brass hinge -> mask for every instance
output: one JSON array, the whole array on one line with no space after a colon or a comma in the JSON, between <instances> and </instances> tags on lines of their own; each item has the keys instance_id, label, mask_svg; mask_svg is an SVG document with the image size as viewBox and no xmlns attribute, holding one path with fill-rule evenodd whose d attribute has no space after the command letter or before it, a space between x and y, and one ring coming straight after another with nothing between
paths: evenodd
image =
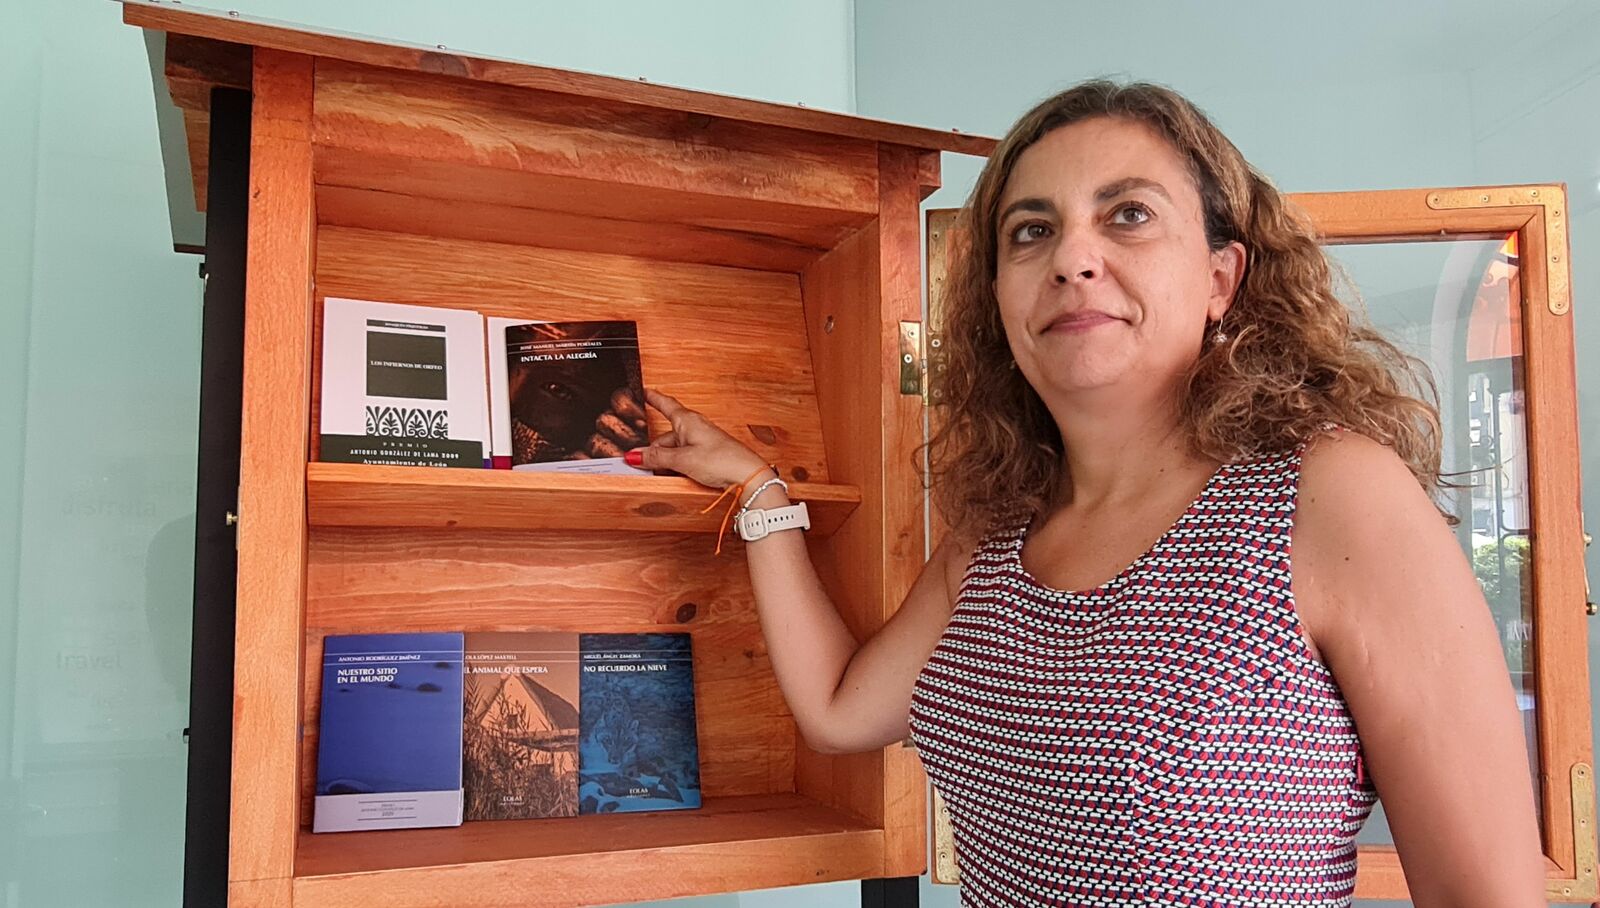
<instances>
[{"instance_id":1,"label":"brass hinge","mask_svg":"<svg viewBox=\"0 0 1600 908\"><path fill-rule=\"evenodd\" d=\"M953 831L947 805L937 789L932 789L933 839L933 864L931 876L933 884L958 885L960 881L959 866L955 850Z\"/></svg>"},{"instance_id":2,"label":"brass hinge","mask_svg":"<svg viewBox=\"0 0 1600 908\"><path fill-rule=\"evenodd\" d=\"M900 380L900 394L908 396L920 396L926 400L926 386L927 364L926 355L923 343L923 324L917 321L901 321L899 328Z\"/></svg>"},{"instance_id":3,"label":"brass hinge","mask_svg":"<svg viewBox=\"0 0 1600 908\"><path fill-rule=\"evenodd\" d=\"M1577 762L1571 769L1571 787L1575 865L1573 877L1547 880L1547 895L1551 901L1589 903L1600 897L1600 878L1597 873L1596 834L1595 824L1596 816L1595 785L1591 765Z\"/></svg>"},{"instance_id":4,"label":"brass hinge","mask_svg":"<svg viewBox=\"0 0 1600 908\"><path fill-rule=\"evenodd\" d=\"M900 394L921 397L925 405L942 403L944 371L946 367L941 334L926 331L922 322L901 321L899 336L900 371L899 376Z\"/></svg>"},{"instance_id":5,"label":"brass hinge","mask_svg":"<svg viewBox=\"0 0 1600 908\"><path fill-rule=\"evenodd\" d=\"M1467 188L1431 192L1427 197L1428 206L1437 210L1483 208L1539 206L1542 210L1541 222L1545 260L1547 305L1551 315L1566 316L1571 308L1570 259L1566 212L1566 191L1562 185L1540 185Z\"/></svg>"},{"instance_id":6,"label":"brass hinge","mask_svg":"<svg viewBox=\"0 0 1600 908\"><path fill-rule=\"evenodd\" d=\"M947 364L945 351L943 347L943 334L937 331L928 331L928 350L926 358L926 369L924 403L930 405L943 404Z\"/></svg>"},{"instance_id":7,"label":"brass hinge","mask_svg":"<svg viewBox=\"0 0 1600 908\"><path fill-rule=\"evenodd\" d=\"M927 374L924 397L925 405L942 405L945 401L947 353L943 345L947 289L946 279L949 274L952 242L959 211L952 209L932 209L927 212L927 281L926 285L927 307Z\"/></svg>"},{"instance_id":8,"label":"brass hinge","mask_svg":"<svg viewBox=\"0 0 1600 908\"><path fill-rule=\"evenodd\" d=\"M1585 607L1587 615L1594 616L1600 613L1600 606L1593 601L1587 566L1584 567ZM1585 549L1589 548L1592 544L1592 537L1584 527L1582 535Z\"/></svg>"}]
</instances>

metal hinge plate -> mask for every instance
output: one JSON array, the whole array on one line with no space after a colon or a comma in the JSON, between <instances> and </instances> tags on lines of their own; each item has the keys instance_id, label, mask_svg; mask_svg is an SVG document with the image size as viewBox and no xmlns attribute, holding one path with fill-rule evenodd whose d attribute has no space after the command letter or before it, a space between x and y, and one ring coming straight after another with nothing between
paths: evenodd
<instances>
[{"instance_id":1,"label":"metal hinge plate","mask_svg":"<svg viewBox=\"0 0 1600 908\"><path fill-rule=\"evenodd\" d=\"M1541 222L1547 281L1548 309L1552 315L1565 316L1571 309L1570 259L1566 212L1566 193L1563 185L1549 185L1464 188L1431 192L1426 199L1429 207L1440 210L1452 209L1538 206L1542 208Z\"/></svg>"},{"instance_id":2,"label":"metal hinge plate","mask_svg":"<svg viewBox=\"0 0 1600 908\"><path fill-rule=\"evenodd\" d=\"M1575 864L1573 879L1560 878L1547 880L1547 895L1551 901L1588 903L1600 896L1600 878L1597 865L1595 820L1596 816L1595 785L1592 768L1588 763L1577 763L1572 767L1570 792L1572 799Z\"/></svg>"},{"instance_id":3,"label":"metal hinge plate","mask_svg":"<svg viewBox=\"0 0 1600 908\"><path fill-rule=\"evenodd\" d=\"M901 321L899 325L900 391L902 395L924 396L924 378L926 370L926 361L922 343L922 323L914 321Z\"/></svg>"},{"instance_id":4,"label":"metal hinge plate","mask_svg":"<svg viewBox=\"0 0 1600 908\"><path fill-rule=\"evenodd\" d=\"M900 394L921 397L925 405L941 403L943 395L943 378L946 366L941 335L926 331L921 322L901 321L899 333L900 375Z\"/></svg>"}]
</instances>

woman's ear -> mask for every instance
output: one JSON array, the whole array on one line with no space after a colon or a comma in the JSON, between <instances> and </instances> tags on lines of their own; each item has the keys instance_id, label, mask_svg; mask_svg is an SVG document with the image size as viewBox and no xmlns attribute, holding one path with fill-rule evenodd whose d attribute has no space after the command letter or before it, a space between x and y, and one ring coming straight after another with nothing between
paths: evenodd
<instances>
[{"instance_id":1,"label":"woman's ear","mask_svg":"<svg viewBox=\"0 0 1600 908\"><path fill-rule=\"evenodd\" d=\"M1243 244L1235 241L1222 248L1211 252L1211 292L1208 299L1207 312L1208 317L1212 322L1220 321L1231 306L1242 283L1247 259L1247 252Z\"/></svg>"}]
</instances>

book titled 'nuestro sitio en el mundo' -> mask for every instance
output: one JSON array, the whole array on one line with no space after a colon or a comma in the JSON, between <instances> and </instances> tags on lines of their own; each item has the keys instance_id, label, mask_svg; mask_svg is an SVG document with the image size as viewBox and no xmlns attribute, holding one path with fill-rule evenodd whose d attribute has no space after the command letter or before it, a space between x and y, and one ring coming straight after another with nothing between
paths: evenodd
<instances>
[{"instance_id":1,"label":"book titled 'nuestro sitio en el mundo'","mask_svg":"<svg viewBox=\"0 0 1600 908\"><path fill-rule=\"evenodd\" d=\"M462 823L463 796L461 758L463 694L463 634L450 633L341 635L325 638L313 832L452 826Z\"/></svg>"}]
</instances>

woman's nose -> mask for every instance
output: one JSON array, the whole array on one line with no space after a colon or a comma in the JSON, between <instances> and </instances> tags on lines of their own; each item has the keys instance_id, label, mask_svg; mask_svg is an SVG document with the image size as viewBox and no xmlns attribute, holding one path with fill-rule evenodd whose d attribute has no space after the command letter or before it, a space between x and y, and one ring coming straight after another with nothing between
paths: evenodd
<instances>
[{"instance_id":1,"label":"woman's nose","mask_svg":"<svg viewBox=\"0 0 1600 908\"><path fill-rule=\"evenodd\" d=\"M1088 231L1079 230L1063 233L1052 261L1052 280L1056 286L1093 281L1101 274L1103 267L1099 250Z\"/></svg>"},{"instance_id":2,"label":"woman's nose","mask_svg":"<svg viewBox=\"0 0 1600 908\"><path fill-rule=\"evenodd\" d=\"M1054 282L1058 285L1064 286L1075 279L1081 282L1093 280L1096 276L1096 269L1092 268L1088 268L1071 274L1063 273L1063 269L1058 269L1054 275Z\"/></svg>"}]
</instances>

